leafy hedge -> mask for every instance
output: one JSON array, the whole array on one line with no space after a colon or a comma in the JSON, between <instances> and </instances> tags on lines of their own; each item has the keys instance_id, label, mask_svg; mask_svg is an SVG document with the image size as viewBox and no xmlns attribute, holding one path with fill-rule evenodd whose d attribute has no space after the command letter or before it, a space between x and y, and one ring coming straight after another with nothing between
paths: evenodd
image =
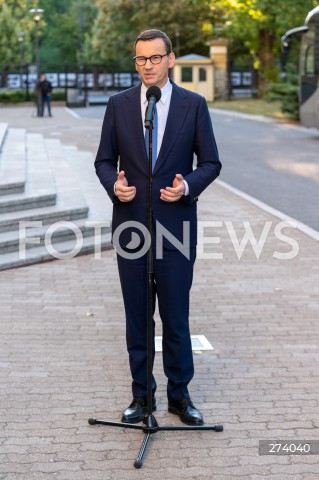
<instances>
[{"instance_id":1,"label":"leafy hedge","mask_svg":"<svg viewBox=\"0 0 319 480\"><path fill-rule=\"evenodd\" d=\"M299 119L299 111L298 90L298 86L287 83L277 83L268 85L267 90L265 97L266 101L272 101L277 100L281 101L281 109L283 113L287 113L295 119Z\"/></svg>"},{"instance_id":2,"label":"leafy hedge","mask_svg":"<svg viewBox=\"0 0 319 480\"><path fill-rule=\"evenodd\" d=\"M4 90L0 92L0 103L7 104L15 104L27 101L26 100L26 94L25 90ZM65 101L65 90L53 90L52 95L52 101ZM30 94L30 101L35 101L36 97L36 94L33 90Z\"/></svg>"}]
</instances>

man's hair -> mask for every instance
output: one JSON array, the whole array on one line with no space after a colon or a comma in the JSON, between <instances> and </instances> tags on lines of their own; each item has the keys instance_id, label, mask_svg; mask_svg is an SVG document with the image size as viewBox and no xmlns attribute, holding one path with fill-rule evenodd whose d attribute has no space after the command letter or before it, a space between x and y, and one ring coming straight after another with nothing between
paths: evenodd
<instances>
[{"instance_id":1,"label":"man's hair","mask_svg":"<svg viewBox=\"0 0 319 480\"><path fill-rule=\"evenodd\" d=\"M164 42L167 55L168 53L169 55L172 51L172 43L170 39L167 35L167 34L159 30L154 29L150 29L140 33L135 42L134 47L136 51L136 45L138 41L147 41L152 40L157 38L161 38Z\"/></svg>"}]
</instances>

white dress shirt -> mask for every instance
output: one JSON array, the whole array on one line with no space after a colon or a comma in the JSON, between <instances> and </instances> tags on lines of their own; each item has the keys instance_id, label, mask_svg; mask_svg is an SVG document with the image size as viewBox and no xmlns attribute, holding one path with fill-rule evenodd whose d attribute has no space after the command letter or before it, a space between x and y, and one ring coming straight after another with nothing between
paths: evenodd
<instances>
[{"instance_id":1,"label":"white dress shirt","mask_svg":"<svg viewBox=\"0 0 319 480\"><path fill-rule=\"evenodd\" d=\"M172 92L172 85L168 79L166 84L161 90L161 96L160 100L156 104L157 113L158 119L158 129L157 146L156 159L160 151L161 147L166 126L167 120L170 104ZM144 122L146 109L148 102L146 95L148 89L142 82L141 91L141 110L143 127L144 135L145 137L145 129ZM185 196L189 194L189 188L187 182L183 180L185 187Z\"/></svg>"},{"instance_id":2,"label":"white dress shirt","mask_svg":"<svg viewBox=\"0 0 319 480\"><path fill-rule=\"evenodd\" d=\"M172 85L168 79L167 82L161 90L161 97L156 105L158 120L158 128L157 147L156 158L160 151L161 147L166 126L167 120L170 104L172 92ZM144 125L145 113L148 102L146 95L148 89L142 82L141 91L141 114L143 126L144 135L145 137L145 127ZM185 191L184 195L187 196L189 193L189 188L187 182L183 180L185 187ZM116 182L114 186L114 194L115 192Z\"/></svg>"},{"instance_id":3,"label":"white dress shirt","mask_svg":"<svg viewBox=\"0 0 319 480\"><path fill-rule=\"evenodd\" d=\"M172 85L168 80L165 86L161 90L161 96L160 100L156 103L156 107L158 119L158 127L157 148L156 157L158 156L161 147L165 129L169 110L171 97L172 93ZM142 84L141 91L141 110L143 127L144 135L145 137L145 129L144 122L146 109L148 102L146 97L146 93L148 89L144 84Z\"/></svg>"}]
</instances>

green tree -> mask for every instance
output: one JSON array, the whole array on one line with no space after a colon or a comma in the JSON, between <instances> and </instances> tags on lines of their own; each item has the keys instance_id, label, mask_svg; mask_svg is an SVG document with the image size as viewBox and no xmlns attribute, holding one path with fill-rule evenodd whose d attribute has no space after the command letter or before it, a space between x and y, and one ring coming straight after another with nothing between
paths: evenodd
<instances>
[{"instance_id":1,"label":"green tree","mask_svg":"<svg viewBox=\"0 0 319 480\"><path fill-rule=\"evenodd\" d=\"M27 9L26 1L20 0L0 0L0 60L1 64L11 64L9 63L19 64L22 60L25 62L30 60L30 50L29 46L30 42L30 33L32 29L32 20L26 15ZM19 44L18 36L18 32L23 32L23 46Z\"/></svg>"},{"instance_id":2,"label":"green tree","mask_svg":"<svg viewBox=\"0 0 319 480\"><path fill-rule=\"evenodd\" d=\"M0 29L1 33L0 38L0 53L1 63L5 64L14 62L16 53L15 49L10 45L10 39L14 39L14 44L16 39L16 26L14 18L13 18L11 9L4 2L0 8Z\"/></svg>"},{"instance_id":3,"label":"green tree","mask_svg":"<svg viewBox=\"0 0 319 480\"><path fill-rule=\"evenodd\" d=\"M97 10L95 4L88 0L46 0L44 5L45 11L43 15L46 26L42 28L41 43L41 63L51 64L53 66L61 66L67 63L82 63L83 59L84 38L91 30Z\"/></svg>"},{"instance_id":4,"label":"green tree","mask_svg":"<svg viewBox=\"0 0 319 480\"><path fill-rule=\"evenodd\" d=\"M211 13L207 3L194 0L168 0L148 2L144 0L120 0L116 2L112 0L96 0L98 12L92 33L92 39L86 38L86 52L97 61L102 61L116 68L126 68L132 70L134 67L132 61L134 41L138 33L146 29L153 28L164 30L171 38L175 49L181 55L187 53L194 52L207 55L208 49L206 43L210 37L210 33L204 30L203 25L210 19Z\"/></svg>"},{"instance_id":5,"label":"green tree","mask_svg":"<svg viewBox=\"0 0 319 480\"><path fill-rule=\"evenodd\" d=\"M23 63L35 61L35 23L29 11L32 8L40 8L44 9L39 26L40 59L42 64L50 64L55 67L68 63L83 62L84 39L86 34L89 38L97 11L95 4L89 0L44 0L0 0L0 63L5 64L19 64L23 55ZM23 42L18 42L18 32L23 32Z\"/></svg>"},{"instance_id":6,"label":"green tree","mask_svg":"<svg viewBox=\"0 0 319 480\"><path fill-rule=\"evenodd\" d=\"M72 4L72 0L46 0L45 2L41 1L39 3L39 7L44 9L43 18L41 22L41 34L40 38L41 50L41 64L61 65L65 62L71 61L75 59L74 49L76 50L78 44L74 41L76 26L70 16L70 11Z\"/></svg>"},{"instance_id":7,"label":"green tree","mask_svg":"<svg viewBox=\"0 0 319 480\"><path fill-rule=\"evenodd\" d=\"M56 13L51 19L51 23L48 23L48 27L43 35L41 46L41 63L55 65L62 65L65 63L75 63L77 60L77 51L79 47L79 31L78 26L74 17L65 12L66 13Z\"/></svg>"},{"instance_id":8,"label":"green tree","mask_svg":"<svg viewBox=\"0 0 319 480\"><path fill-rule=\"evenodd\" d=\"M74 18L76 18L79 29L79 40L77 52L77 57L78 61L82 64L85 59L85 44L87 39L91 37L92 31L97 13L98 12L95 4L90 0L74 0L72 7L72 14ZM91 57L87 57L89 61Z\"/></svg>"},{"instance_id":9,"label":"green tree","mask_svg":"<svg viewBox=\"0 0 319 480\"><path fill-rule=\"evenodd\" d=\"M278 62L280 54L280 40L285 31L292 27L302 25L309 10L318 5L318 1L314 0L281 0L279 3L278 0L215 0L211 2L211 7L214 13L214 20L221 28L221 35L232 40L232 48L234 53L238 45L245 48L259 74L260 88L262 89L264 84L278 80L279 67Z\"/></svg>"}]
</instances>

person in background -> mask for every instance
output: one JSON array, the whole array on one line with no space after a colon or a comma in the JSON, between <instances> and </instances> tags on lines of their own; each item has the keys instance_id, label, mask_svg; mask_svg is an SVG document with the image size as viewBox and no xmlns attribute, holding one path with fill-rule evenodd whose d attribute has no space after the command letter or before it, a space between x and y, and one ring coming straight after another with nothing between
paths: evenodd
<instances>
[{"instance_id":1,"label":"person in background","mask_svg":"<svg viewBox=\"0 0 319 480\"><path fill-rule=\"evenodd\" d=\"M52 116L51 111L51 95L53 88L51 82L46 79L46 75L42 74L40 78L40 80L38 84L38 90L41 94L40 99L41 103L40 108L40 116L42 117L44 116L44 112L45 104L47 105L48 114L50 117Z\"/></svg>"}]
</instances>

